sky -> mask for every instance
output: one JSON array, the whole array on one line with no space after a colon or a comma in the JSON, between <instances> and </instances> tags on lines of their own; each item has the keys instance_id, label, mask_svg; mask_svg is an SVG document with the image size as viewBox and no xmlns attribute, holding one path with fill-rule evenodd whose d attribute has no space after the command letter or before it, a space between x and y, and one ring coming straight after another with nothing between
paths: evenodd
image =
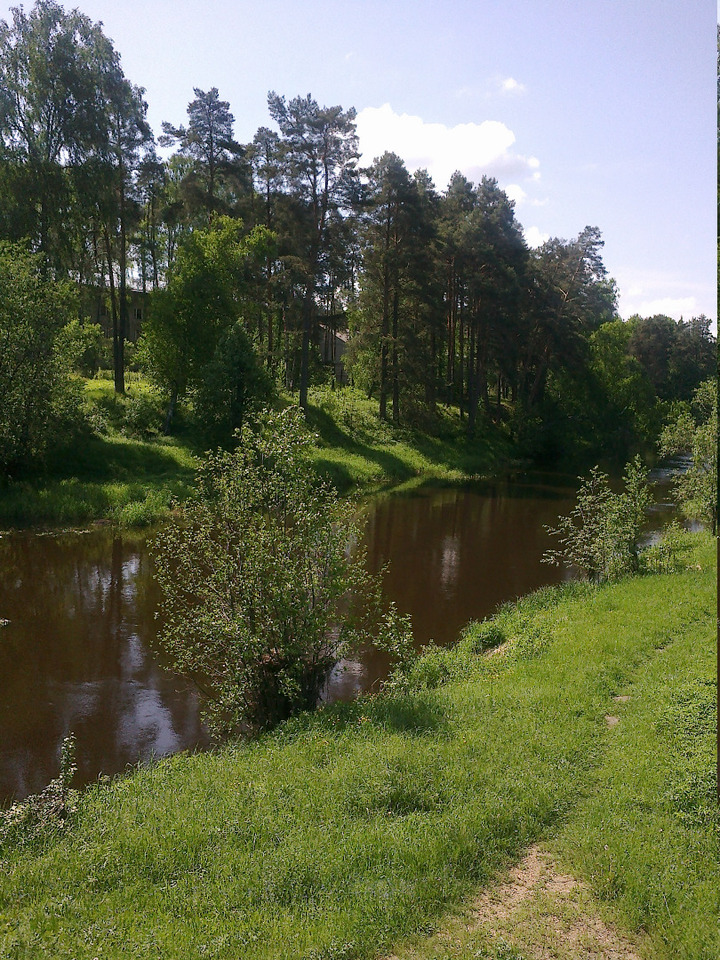
<instances>
[{"instance_id":1,"label":"sky","mask_svg":"<svg viewBox=\"0 0 720 960\"><path fill-rule=\"evenodd\" d=\"M516 204L516 215L533 247L549 237L574 238L588 225L599 227L605 242L603 261L620 288L619 315L665 313L677 319L704 314L716 322L716 0L414 0L76 0L64 8L77 7L105 29L120 54L126 77L146 89L149 120L157 136L163 120L183 124L194 89L217 87L235 117L235 139L248 143L260 125L274 127L267 110L267 93L272 90L289 98L310 93L321 104L355 108L363 163L391 149L402 157L410 170L425 167L441 192L456 169L477 183L483 175L494 176ZM11 4L0 0L0 18L9 19Z\"/></svg>"}]
</instances>

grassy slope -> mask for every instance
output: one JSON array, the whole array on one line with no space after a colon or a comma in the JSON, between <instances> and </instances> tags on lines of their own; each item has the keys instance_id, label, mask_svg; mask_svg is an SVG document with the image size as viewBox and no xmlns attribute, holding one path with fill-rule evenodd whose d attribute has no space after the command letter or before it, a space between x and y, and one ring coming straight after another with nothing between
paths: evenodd
<instances>
[{"instance_id":1,"label":"grassy slope","mask_svg":"<svg viewBox=\"0 0 720 960\"><path fill-rule=\"evenodd\" d=\"M601 897L617 908L617 916L631 929L647 929L653 933L652 958L672 960L720 957L720 815L715 797L716 681L714 631L715 597L712 591L706 597L690 595L671 598L686 610L687 626L681 639L668 622L664 643L623 691L631 700L610 710L621 721L613 731L592 794L586 798L557 840L556 849L563 860L591 883Z\"/></svg>"},{"instance_id":2,"label":"grassy slope","mask_svg":"<svg viewBox=\"0 0 720 960\"><path fill-rule=\"evenodd\" d=\"M0 486L0 528L35 525L76 525L109 518L131 527L153 522L166 513L173 498L183 499L191 493L194 469L204 443L181 423L176 435L164 438L156 430L162 422L162 409L143 379L137 373L129 378L126 398L115 397L111 380L90 380L85 383L88 419L96 427L49 465L46 476ZM443 412L431 433L396 429L377 420L377 402L365 400L359 392L349 389L338 391L318 388L310 391L309 427L319 436L315 456L318 472L330 478L340 490L402 482L416 478L452 481L475 474L491 472L506 454L506 442L496 430L472 444L466 443L457 412Z\"/></svg>"},{"instance_id":3,"label":"grassy slope","mask_svg":"<svg viewBox=\"0 0 720 960\"><path fill-rule=\"evenodd\" d=\"M337 392L319 388L310 392L308 425L319 436L314 458L318 471L329 478L340 491L355 485L363 486L405 482L418 478L448 482L491 472L509 458L509 443L497 427L487 423L475 441L467 442L457 409L440 407L431 432L398 428L378 420L376 402L367 400L357 391L348 388Z\"/></svg>"},{"instance_id":4,"label":"grassy slope","mask_svg":"<svg viewBox=\"0 0 720 960\"><path fill-rule=\"evenodd\" d=\"M146 400L146 410L152 403L147 384L136 375L129 379L127 397L115 398L111 380L86 380L86 406L89 422L94 425L49 463L45 474L30 479L14 481L0 487L0 527L81 525L94 520L111 519L130 525L141 525L153 521L166 510L173 497L184 498L190 493L197 460L191 439L144 435L142 420L138 417Z\"/></svg>"},{"instance_id":5,"label":"grassy slope","mask_svg":"<svg viewBox=\"0 0 720 960\"><path fill-rule=\"evenodd\" d=\"M712 719L699 703L713 674L715 572L714 541L702 536L690 569L678 574L636 579L597 590L581 585L542 591L501 612L496 625L509 643L489 658L476 653L480 629L472 629L452 652L436 651L414 669L404 692L326 708L255 742L200 756L181 755L85 793L77 821L65 836L20 850L0 849L0 956L90 959L94 957L339 958L383 956L399 939L432 928L445 912L538 837L551 841L569 866L585 875L627 925L647 927L652 957L709 960L720 955L717 920L720 877L712 818L704 810L712 793ZM618 708L612 696L632 692L619 725L609 730L604 717Z\"/></svg>"}]
</instances>

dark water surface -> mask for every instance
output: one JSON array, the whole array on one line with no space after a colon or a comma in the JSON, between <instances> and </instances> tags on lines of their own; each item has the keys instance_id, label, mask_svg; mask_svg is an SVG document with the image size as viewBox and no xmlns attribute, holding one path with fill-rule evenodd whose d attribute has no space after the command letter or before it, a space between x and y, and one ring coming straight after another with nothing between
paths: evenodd
<instances>
[{"instance_id":1,"label":"dark water surface","mask_svg":"<svg viewBox=\"0 0 720 960\"><path fill-rule=\"evenodd\" d=\"M0 628L0 804L40 791L57 773L62 739L72 731L77 737L78 784L88 783L101 773L116 774L139 761L211 743L200 721L198 699L189 685L168 670L156 648L158 594L144 537L99 528L90 532L52 535L6 535L0 539L0 620L10 621ZM490 615L499 604L568 575L540 561L551 540L543 528L573 508L574 478L538 475L530 480L381 497L368 505L367 545L369 565L376 571L389 562L385 591L403 613L411 613L417 642L451 643L466 622ZM368 656L362 663L346 664L332 676L326 696L332 699L352 697L360 689L371 689L387 669L383 658ZM665 519L671 507L661 473L653 526Z\"/></svg>"}]
</instances>

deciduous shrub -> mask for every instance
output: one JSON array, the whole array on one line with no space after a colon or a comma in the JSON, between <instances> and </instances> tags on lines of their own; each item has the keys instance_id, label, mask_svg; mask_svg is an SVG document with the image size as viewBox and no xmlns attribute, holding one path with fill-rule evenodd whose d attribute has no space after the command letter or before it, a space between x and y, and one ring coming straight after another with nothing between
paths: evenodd
<instances>
[{"instance_id":1,"label":"deciduous shrub","mask_svg":"<svg viewBox=\"0 0 720 960\"><path fill-rule=\"evenodd\" d=\"M40 258L27 252L22 246L1 242L0 247L0 474L43 463L50 452L72 436L81 423L81 387L69 374L63 351L61 333L70 318L73 307L73 294L69 285L54 282L43 278Z\"/></svg>"},{"instance_id":2,"label":"deciduous shrub","mask_svg":"<svg viewBox=\"0 0 720 960\"><path fill-rule=\"evenodd\" d=\"M315 704L332 668L356 645L371 639L369 632L375 624L374 642L396 655L406 646L406 622L392 608L378 626L372 621L379 597L378 585L367 574L359 544L362 523L353 504L339 499L331 487L319 483L310 465L309 452L314 441L295 409L280 414L266 413L256 423L244 425L235 451L210 454L199 471L199 496L184 505L154 540L153 550L163 597L161 643L173 658L176 669L195 680L205 695L210 719L222 733L247 726L269 726Z\"/></svg>"},{"instance_id":3,"label":"deciduous shrub","mask_svg":"<svg viewBox=\"0 0 720 960\"><path fill-rule=\"evenodd\" d=\"M718 505L717 500L718 421L717 406L717 381L711 378L700 385L693 395L692 410L686 410L664 429L660 443L661 453L666 456L681 453L689 453L692 459L688 469L677 477L675 487L682 512L690 519L695 519L707 524L714 535L717 530Z\"/></svg>"},{"instance_id":4,"label":"deciduous shrub","mask_svg":"<svg viewBox=\"0 0 720 960\"><path fill-rule=\"evenodd\" d=\"M588 578L597 582L615 579L623 575L639 571L641 533L650 496L647 480L647 471L637 457L625 467L624 492L614 493L610 486L609 477L597 466L592 469L590 476L579 488L575 509L567 516L559 518L557 528L547 527L548 532L559 538L559 549L547 551L542 560L558 565L573 566Z\"/></svg>"}]
</instances>

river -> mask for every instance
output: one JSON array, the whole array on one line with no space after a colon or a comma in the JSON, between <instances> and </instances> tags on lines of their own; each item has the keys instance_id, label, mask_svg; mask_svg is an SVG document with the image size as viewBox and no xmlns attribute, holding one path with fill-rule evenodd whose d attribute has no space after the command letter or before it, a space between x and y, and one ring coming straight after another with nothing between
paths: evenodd
<instances>
[{"instance_id":1,"label":"river","mask_svg":"<svg viewBox=\"0 0 720 960\"><path fill-rule=\"evenodd\" d=\"M61 742L71 731L77 737L78 785L124 771L136 763L182 750L207 747L211 741L201 722L198 698L190 685L170 671L156 645L158 595L145 537L100 526L85 532L53 534L8 534L0 538L0 619L7 622L0 629L0 805L41 790L57 774ZM567 573L540 561L551 540L544 528L572 508L575 486L573 477L536 474L524 480L377 497L367 504L366 543L369 567L375 571L388 564L384 591L403 613L411 614L417 643L452 643L465 623L490 615L499 605L547 584L558 583ZM382 657L369 655L360 663L345 663L334 672L325 695L328 699L347 698L376 687L388 666ZM648 529L657 528L670 514L667 471L655 473L655 503Z\"/></svg>"}]
</instances>

